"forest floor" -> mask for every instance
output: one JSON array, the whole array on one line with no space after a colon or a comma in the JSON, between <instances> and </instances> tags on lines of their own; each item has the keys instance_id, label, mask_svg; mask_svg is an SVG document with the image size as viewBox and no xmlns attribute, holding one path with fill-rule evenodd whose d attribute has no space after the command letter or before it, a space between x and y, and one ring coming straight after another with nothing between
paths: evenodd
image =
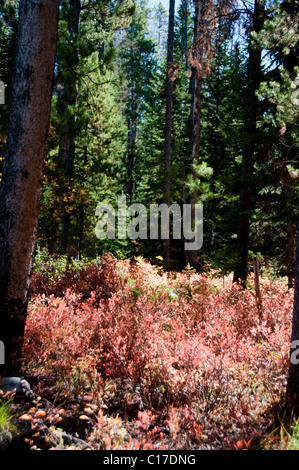
<instances>
[{"instance_id":1,"label":"forest floor","mask_svg":"<svg viewBox=\"0 0 299 470\"><path fill-rule=\"evenodd\" d=\"M34 273L26 330L22 370L32 389L30 396L2 397L2 404L9 403L10 416L2 430L0 421L0 447L5 448L5 438L13 448L48 449L162 450L241 449L286 449L289 439L282 416L287 372L293 297L293 289L288 289L284 279L261 278L262 308L258 310L252 278L245 290L233 284L230 277L223 278L215 273L196 274L192 272L168 273L138 257L134 262L118 260L107 254L99 262L61 272L49 263Z\"/></svg>"}]
</instances>

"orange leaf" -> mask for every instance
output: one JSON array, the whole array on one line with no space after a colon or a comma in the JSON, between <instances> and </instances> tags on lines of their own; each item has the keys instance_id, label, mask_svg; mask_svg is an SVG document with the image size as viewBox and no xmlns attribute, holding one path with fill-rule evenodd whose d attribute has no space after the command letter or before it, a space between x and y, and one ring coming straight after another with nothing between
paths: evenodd
<instances>
[{"instance_id":1,"label":"orange leaf","mask_svg":"<svg viewBox=\"0 0 299 470\"><path fill-rule=\"evenodd\" d=\"M83 414L84 415L82 415L78 418L81 420L89 420L89 417Z\"/></svg>"},{"instance_id":2,"label":"orange leaf","mask_svg":"<svg viewBox=\"0 0 299 470\"><path fill-rule=\"evenodd\" d=\"M19 420L29 421L33 419L31 415L27 414L25 414L21 416L20 415Z\"/></svg>"},{"instance_id":3,"label":"orange leaf","mask_svg":"<svg viewBox=\"0 0 299 470\"><path fill-rule=\"evenodd\" d=\"M236 444L236 448L240 450L244 447L243 441L242 440L238 440Z\"/></svg>"},{"instance_id":4,"label":"orange leaf","mask_svg":"<svg viewBox=\"0 0 299 470\"><path fill-rule=\"evenodd\" d=\"M39 410L35 413L34 417L37 418L41 418L46 416L46 412L43 410Z\"/></svg>"}]
</instances>

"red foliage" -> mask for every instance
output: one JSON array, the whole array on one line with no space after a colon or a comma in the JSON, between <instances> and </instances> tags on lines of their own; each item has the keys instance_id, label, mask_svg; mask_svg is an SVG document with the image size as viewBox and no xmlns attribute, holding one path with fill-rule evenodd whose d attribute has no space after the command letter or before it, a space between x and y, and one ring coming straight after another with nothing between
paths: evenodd
<instances>
[{"instance_id":1,"label":"red foliage","mask_svg":"<svg viewBox=\"0 0 299 470\"><path fill-rule=\"evenodd\" d=\"M71 273L48 289L48 297L44 293L32 298L26 329L25 356L26 366L49 376L76 395L89 386L95 403L105 404L109 411L133 419L134 432L118 432L123 435L120 440L108 442L105 448L151 448L158 443L169 448L212 448L227 447L226 442L233 448L249 448L252 437L260 436L270 423L266 410L282 397L286 376L293 294L284 284L265 279L261 281L263 311L260 319L254 293L236 286L217 287L212 278L205 274L176 274L169 276L140 259L132 264L106 257L100 267L89 266L76 277ZM121 419L117 426L123 429Z\"/></svg>"},{"instance_id":2,"label":"red foliage","mask_svg":"<svg viewBox=\"0 0 299 470\"><path fill-rule=\"evenodd\" d=\"M120 287L121 282L121 278L116 271L117 260L111 254L104 254L99 265L92 264L80 269L75 269L72 266L65 271L63 275L50 269L47 274L38 272L33 273L31 281L31 296L35 296L43 293L48 296L52 294L58 297L63 297L67 289L71 289L73 292L81 294L81 301L89 298L92 292L97 300L110 297L112 293L117 292Z\"/></svg>"}]
</instances>

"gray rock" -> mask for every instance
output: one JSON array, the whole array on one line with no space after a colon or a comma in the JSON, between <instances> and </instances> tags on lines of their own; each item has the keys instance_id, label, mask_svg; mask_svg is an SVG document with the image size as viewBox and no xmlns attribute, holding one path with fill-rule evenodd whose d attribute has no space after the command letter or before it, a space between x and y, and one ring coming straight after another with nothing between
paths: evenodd
<instances>
[{"instance_id":1,"label":"gray rock","mask_svg":"<svg viewBox=\"0 0 299 470\"><path fill-rule=\"evenodd\" d=\"M1 430L0 433L0 450L5 450L9 448L11 444L12 440L12 433L6 430Z\"/></svg>"},{"instance_id":2,"label":"gray rock","mask_svg":"<svg viewBox=\"0 0 299 470\"><path fill-rule=\"evenodd\" d=\"M18 377L5 377L7 378L0 379L0 389L4 394L8 392L23 393L30 392L31 388L29 384L25 379Z\"/></svg>"}]
</instances>

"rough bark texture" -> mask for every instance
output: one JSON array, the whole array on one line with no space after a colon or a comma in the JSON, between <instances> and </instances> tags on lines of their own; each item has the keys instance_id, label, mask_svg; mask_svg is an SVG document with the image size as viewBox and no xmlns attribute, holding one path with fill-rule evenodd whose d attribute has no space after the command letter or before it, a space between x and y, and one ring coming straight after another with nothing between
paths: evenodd
<instances>
[{"instance_id":1,"label":"rough bark texture","mask_svg":"<svg viewBox=\"0 0 299 470\"><path fill-rule=\"evenodd\" d=\"M175 0L170 0L169 15L168 41L167 52L167 70L166 93L166 116L165 139L165 149L164 172L165 176L164 179L164 201L169 207L170 203L170 193L171 179L170 175L171 163L172 139L173 106L173 63L174 41L174 30L175 8ZM167 268L169 268L170 250L170 240L163 240L163 256Z\"/></svg>"},{"instance_id":2,"label":"rough bark texture","mask_svg":"<svg viewBox=\"0 0 299 470\"><path fill-rule=\"evenodd\" d=\"M210 0L204 2L194 1L195 8L194 23L193 51L191 63L191 79L190 83L191 99L191 114L190 118L191 138L190 136L192 159L192 164L196 164L199 162L200 152L201 124L202 102L203 70L204 54L206 39L208 35L205 22L207 14L210 8ZM193 250L190 250L185 253L186 259L186 263L189 263L191 267L197 268L199 263L198 252ZM194 206L198 201L198 191L196 188L191 195L190 202L192 205L192 220L194 225ZM193 171L193 178L196 185L197 179L197 175L196 171Z\"/></svg>"},{"instance_id":3,"label":"rough bark texture","mask_svg":"<svg viewBox=\"0 0 299 470\"><path fill-rule=\"evenodd\" d=\"M0 339L4 342L6 357L5 374L13 370L12 356L18 349L22 340L25 326L30 278L35 242L41 192L50 114L55 52L56 48L59 0L20 0L18 44L15 66L12 103L3 174L0 190Z\"/></svg>"},{"instance_id":4,"label":"rough bark texture","mask_svg":"<svg viewBox=\"0 0 299 470\"><path fill-rule=\"evenodd\" d=\"M201 36L205 34L203 22L205 14L204 10L205 6L199 2L195 2L195 14L194 35L193 56L191 82L191 132L192 154L192 161L196 163L199 161L200 144L201 124L202 98L202 89L203 75L202 71L204 51L203 50L203 41Z\"/></svg>"},{"instance_id":5,"label":"rough bark texture","mask_svg":"<svg viewBox=\"0 0 299 470\"><path fill-rule=\"evenodd\" d=\"M294 288L295 268L295 262L296 240L296 224L293 219L293 214L288 215L287 228L287 268L288 284L288 288ZM288 187L287 190L287 205L293 209L294 204L294 200L293 187Z\"/></svg>"},{"instance_id":6,"label":"rough bark texture","mask_svg":"<svg viewBox=\"0 0 299 470\"><path fill-rule=\"evenodd\" d=\"M249 54L247 76L248 84L246 118L244 132L245 141L243 150L242 169L242 184L240 190L240 216L238 224L237 243L237 264L234 271L234 282L246 282L248 271L248 255L250 227L250 213L252 209L252 179L254 172L254 162L256 146L256 129L259 103L256 94L256 90L258 90L261 82L261 49L251 41L249 47ZM264 0L255 0L255 4L252 23L252 30L258 33L262 29L264 22Z\"/></svg>"},{"instance_id":7,"label":"rough bark texture","mask_svg":"<svg viewBox=\"0 0 299 470\"><path fill-rule=\"evenodd\" d=\"M288 288L292 288L294 285L294 255L295 249L294 251L295 243L295 237L296 229L295 225L292 221L288 221L287 224L287 268L288 284Z\"/></svg>"}]
</instances>

